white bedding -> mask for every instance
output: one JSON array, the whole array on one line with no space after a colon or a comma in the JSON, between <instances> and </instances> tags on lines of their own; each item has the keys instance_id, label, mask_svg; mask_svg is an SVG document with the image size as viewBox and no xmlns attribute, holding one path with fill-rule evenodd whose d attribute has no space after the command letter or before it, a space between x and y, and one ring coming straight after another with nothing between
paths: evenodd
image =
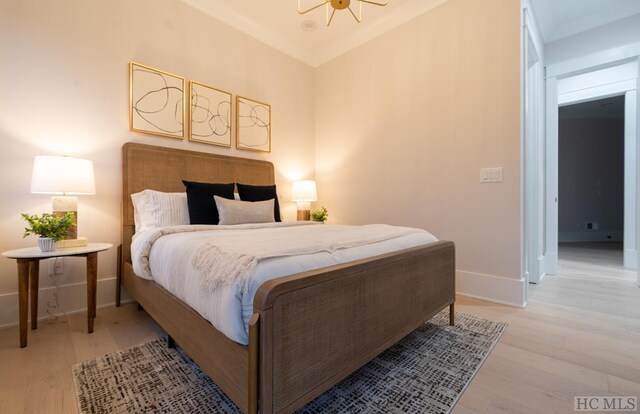
<instances>
[{"instance_id":1,"label":"white bedding","mask_svg":"<svg viewBox=\"0 0 640 414\"><path fill-rule=\"evenodd\" d=\"M152 279L198 312L232 340L244 344L248 343L247 326L253 311L253 298L260 285L267 280L386 253L437 241L434 236L423 230L393 227L377 225L381 233L387 232L389 238L379 237L382 241L366 243L347 248L337 247L331 251L321 251L313 253L266 258L258 261L248 285L244 290L239 283L218 286L213 289L202 289L207 276L195 268L191 260L195 249L206 241L224 246L225 241L237 243L245 238L254 240L263 238L267 240L284 231L303 233L316 228L324 233L332 232L342 234L350 229L358 229L363 227L323 225L296 222L292 223L277 223L225 226L178 226L170 228L152 229L136 234L132 243L132 259L135 273L141 277Z\"/></svg>"}]
</instances>

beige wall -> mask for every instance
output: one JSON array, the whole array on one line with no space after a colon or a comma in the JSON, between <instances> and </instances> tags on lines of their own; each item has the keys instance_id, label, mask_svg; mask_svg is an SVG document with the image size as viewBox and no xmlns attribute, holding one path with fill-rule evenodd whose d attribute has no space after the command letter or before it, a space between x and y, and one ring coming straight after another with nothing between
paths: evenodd
<instances>
[{"instance_id":1,"label":"beige wall","mask_svg":"<svg viewBox=\"0 0 640 414\"><path fill-rule=\"evenodd\" d=\"M80 230L90 241L120 242L121 144L130 141L272 160L275 165L286 219L295 219L295 206L289 202L290 180L314 177L314 161L321 205L328 206L333 223L383 222L427 228L442 239L455 240L458 249L459 291L516 303L520 291L519 172L519 4L511 0L453 0L315 70L175 0L62 0L54 2L25 0L0 3L0 130L1 143L0 251L35 245L35 238L23 239L19 212L47 212L50 197L28 193L33 157L40 154L64 154L94 159L98 194L80 198ZM266 102L273 105L273 152L267 156L128 132L128 63L133 60ZM78 310L86 306L83 261L66 259L60 301L66 311ZM3 258L0 264L0 326L17 322L16 263ZM115 249L100 255L99 280L99 304L113 302ZM505 180L502 184L479 185L480 167L504 166ZM41 273L41 316L52 293L45 264Z\"/></svg>"},{"instance_id":2,"label":"beige wall","mask_svg":"<svg viewBox=\"0 0 640 414\"><path fill-rule=\"evenodd\" d=\"M520 274L520 2L509 0L450 0L439 7L319 68L316 77L316 172L320 203L329 209L332 222L360 224L374 222L423 227L441 238L455 241L457 247L458 289L464 292L518 304L523 287ZM504 182L499 184L479 184L480 167L504 167Z\"/></svg>"},{"instance_id":3,"label":"beige wall","mask_svg":"<svg viewBox=\"0 0 640 414\"><path fill-rule=\"evenodd\" d=\"M95 164L97 195L80 197L80 232L90 240L118 244L120 237L121 163L120 148L124 142L131 141L270 160L274 162L287 219L295 219L295 206L289 202L290 179L313 178L314 152L314 70L307 66L175 0L61 0L55 1L22 0L0 2L0 138L2 143L0 185L3 190L0 202L0 251L35 245L35 238L23 239L20 212L45 212L50 208L49 196L29 194L33 156L41 154L65 154L92 159ZM133 60L272 104L273 110L273 152L268 155L226 149L128 132L128 63ZM15 262L5 259L0 259L0 325L17 322L17 289ZM85 307L84 273L80 259L66 259L60 303L67 311ZM99 257L99 304L112 303L115 271L115 253L115 248ZM41 280L41 315L51 294L44 265Z\"/></svg>"}]
</instances>

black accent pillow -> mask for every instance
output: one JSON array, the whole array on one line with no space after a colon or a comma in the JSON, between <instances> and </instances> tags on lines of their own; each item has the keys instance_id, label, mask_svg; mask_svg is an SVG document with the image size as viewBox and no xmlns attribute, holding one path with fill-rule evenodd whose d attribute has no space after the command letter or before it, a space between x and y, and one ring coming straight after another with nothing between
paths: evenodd
<instances>
[{"instance_id":1,"label":"black accent pillow","mask_svg":"<svg viewBox=\"0 0 640 414\"><path fill-rule=\"evenodd\" d=\"M186 190L189 214L190 218L190 224L210 224L217 225L219 222L219 216L213 195L229 199L234 199L234 183L225 184L211 183L206 183L194 182L183 180Z\"/></svg>"},{"instance_id":2,"label":"black accent pillow","mask_svg":"<svg viewBox=\"0 0 640 414\"><path fill-rule=\"evenodd\" d=\"M281 222L281 219L278 199L276 191L276 185L264 186L256 186L236 183L241 201L265 201L271 199L275 199L274 206L274 218L276 222Z\"/></svg>"}]
</instances>

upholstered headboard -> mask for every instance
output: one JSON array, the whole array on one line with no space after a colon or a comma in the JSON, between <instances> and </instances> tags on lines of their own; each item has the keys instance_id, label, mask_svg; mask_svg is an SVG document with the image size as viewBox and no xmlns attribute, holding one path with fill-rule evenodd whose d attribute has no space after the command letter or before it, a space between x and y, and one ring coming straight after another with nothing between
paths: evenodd
<instances>
[{"instance_id":1,"label":"upholstered headboard","mask_svg":"<svg viewBox=\"0 0 640 414\"><path fill-rule=\"evenodd\" d=\"M225 183L236 182L257 185L273 185L275 181L273 164L267 161L257 160L155 146L133 143L125 143L122 148L123 163L122 244L122 252L124 261L131 262L130 251L131 239L134 233L134 220L133 207L130 195L146 189L168 192L185 192L182 180L217 183Z\"/></svg>"}]
</instances>

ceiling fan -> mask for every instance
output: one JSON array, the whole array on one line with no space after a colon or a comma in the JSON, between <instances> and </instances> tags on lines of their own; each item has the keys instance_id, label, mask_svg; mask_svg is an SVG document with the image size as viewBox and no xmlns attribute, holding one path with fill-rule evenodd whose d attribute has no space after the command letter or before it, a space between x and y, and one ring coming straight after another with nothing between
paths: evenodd
<instances>
[{"instance_id":1,"label":"ceiling fan","mask_svg":"<svg viewBox=\"0 0 640 414\"><path fill-rule=\"evenodd\" d=\"M306 9L303 9L301 4L303 0L298 0L298 13L302 15L324 6L326 9L326 26L328 27L331 23L335 14L336 10L342 10L347 9L359 24L362 20L362 4L365 3L377 6L386 6L389 2L389 0L380 1L366 0L353 0L359 2L358 13L354 12L351 6L352 0L323 0L318 4Z\"/></svg>"}]
</instances>

